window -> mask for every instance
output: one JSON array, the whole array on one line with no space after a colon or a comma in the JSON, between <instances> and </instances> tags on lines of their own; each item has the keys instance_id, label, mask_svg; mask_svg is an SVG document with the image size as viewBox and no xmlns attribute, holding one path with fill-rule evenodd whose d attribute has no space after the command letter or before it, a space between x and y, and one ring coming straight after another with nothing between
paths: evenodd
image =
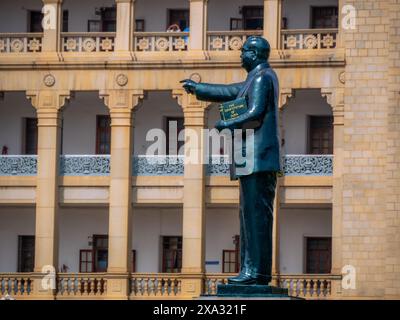
<instances>
[{"instance_id":1,"label":"window","mask_svg":"<svg viewBox=\"0 0 400 320\"><path fill-rule=\"evenodd\" d=\"M306 237L306 274L323 274L331 272L331 237Z\"/></svg>"},{"instance_id":2,"label":"window","mask_svg":"<svg viewBox=\"0 0 400 320\"><path fill-rule=\"evenodd\" d=\"M143 19L136 19L135 22L135 31L138 32L144 32L145 30L145 20Z\"/></svg>"},{"instance_id":3,"label":"window","mask_svg":"<svg viewBox=\"0 0 400 320\"><path fill-rule=\"evenodd\" d=\"M28 32L34 32L32 33L39 32L43 32L42 24L43 14L40 12L42 11L29 11L29 28Z\"/></svg>"},{"instance_id":4,"label":"window","mask_svg":"<svg viewBox=\"0 0 400 320\"><path fill-rule=\"evenodd\" d=\"M166 133L167 131L167 137L166 135L167 140L166 149L167 147L166 153L169 154L170 138L174 140L174 139L178 139L179 135L179 134L184 128L184 118L182 117L167 117L166 120L166 124L167 128ZM184 145L184 141L181 141L178 140L174 141L170 141L173 143L177 143L177 153L179 153L180 148ZM174 128L174 125L177 129L175 133L169 130Z\"/></svg>"},{"instance_id":5,"label":"window","mask_svg":"<svg viewBox=\"0 0 400 320\"><path fill-rule=\"evenodd\" d=\"M311 7L311 28L338 28L338 7L336 6L325 6L321 7Z\"/></svg>"},{"instance_id":6,"label":"window","mask_svg":"<svg viewBox=\"0 0 400 320\"><path fill-rule=\"evenodd\" d=\"M38 131L38 127L37 125L38 123L37 118L25 118L25 127L24 134L25 138L24 145L24 154L37 154Z\"/></svg>"},{"instance_id":7,"label":"window","mask_svg":"<svg viewBox=\"0 0 400 320\"><path fill-rule=\"evenodd\" d=\"M42 25L43 15L41 11L29 11L29 21L28 26L29 28L28 32L33 32L31 33L38 32L40 33L44 31L43 30ZM62 13L62 23L61 28L62 26L62 32L68 32L68 21L69 15L68 10L64 10Z\"/></svg>"},{"instance_id":8,"label":"window","mask_svg":"<svg viewBox=\"0 0 400 320\"><path fill-rule=\"evenodd\" d=\"M240 266L240 254L239 250L240 246L240 236L236 234L233 238L233 242L235 246L235 250L223 250L223 257L222 272L225 273L235 273L239 272Z\"/></svg>"},{"instance_id":9,"label":"window","mask_svg":"<svg viewBox=\"0 0 400 320\"><path fill-rule=\"evenodd\" d=\"M102 28L102 32L116 32L116 8L114 7L104 7L106 8L101 8L101 14Z\"/></svg>"},{"instance_id":10,"label":"window","mask_svg":"<svg viewBox=\"0 0 400 320\"><path fill-rule=\"evenodd\" d=\"M162 246L163 250L162 255L162 272L167 273L178 273L181 271L182 263L182 236L162 236Z\"/></svg>"},{"instance_id":11,"label":"window","mask_svg":"<svg viewBox=\"0 0 400 320\"><path fill-rule=\"evenodd\" d=\"M80 250L79 267L79 272L81 273L90 272L88 273L93 272L93 250L89 249L85 250Z\"/></svg>"},{"instance_id":12,"label":"window","mask_svg":"<svg viewBox=\"0 0 400 320\"><path fill-rule=\"evenodd\" d=\"M308 154L333 154L333 116L309 116L309 135Z\"/></svg>"},{"instance_id":13,"label":"window","mask_svg":"<svg viewBox=\"0 0 400 320\"><path fill-rule=\"evenodd\" d=\"M35 241L35 236L18 236L18 268L17 272L33 272L34 268Z\"/></svg>"},{"instance_id":14,"label":"window","mask_svg":"<svg viewBox=\"0 0 400 320\"><path fill-rule=\"evenodd\" d=\"M245 30L262 30L263 28L264 12L263 14L264 10L263 6L244 6L242 8L243 22L243 26Z\"/></svg>"},{"instance_id":15,"label":"window","mask_svg":"<svg viewBox=\"0 0 400 320\"><path fill-rule=\"evenodd\" d=\"M96 150L96 154L110 154L111 138L111 120L110 116L106 115L98 115L97 117Z\"/></svg>"},{"instance_id":16,"label":"window","mask_svg":"<svg viewBox=\"0 0 400 320\"><path fill-rule=\"evenodd\" d=\"M105 272L107 271L108 261L108 235L93 235L93 252L94 262L93 271L96 272Z\"/></svg>"},{"instance_id":17,"label":"window","mask_svg":"<svg viewBox=\"0 0 400 320\"><path fill-rule=\"evenodd\" d=\"M239 30L243 30L243 21L242 19L234 18L230 18L230 30L232 31Z\"/></svg>"},{"instance_id":18,"label":"window","mask_svg":"<svg viewBox=\"0 0 400 320\"><path fill-rule=\"evenodd\" d=\"M172 25L178 25L181 31L183 31L187 28L189 27L189 18L190 12L189 14L189 9L168 9L168 23L167 28L168 28Z\"/></svg>"}]
</instances>

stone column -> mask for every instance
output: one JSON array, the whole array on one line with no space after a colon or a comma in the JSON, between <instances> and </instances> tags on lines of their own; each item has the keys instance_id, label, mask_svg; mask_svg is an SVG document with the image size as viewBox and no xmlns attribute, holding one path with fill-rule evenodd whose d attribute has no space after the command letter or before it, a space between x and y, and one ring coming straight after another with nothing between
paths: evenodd
<instances>
[{"instance_id":1,"label":"stone column","mask_svg":"<svg viewBox=\"0 0 400 320\"><path fill-rule=\"evenodd\" d=\"M203 161L204 153L204 144L202 130L206 125L206 118L205 113L207 104L199 101L192 95L187 94L181 90L177 90L172 93L178 98L178 102L182 107L184 114L185 136L185 155L184 184L183 207L183 241L182 274L182 295L186 297L197 297L203 292L203 281L205 269L205 166Z\"/></svg>"},{"instance_id":2,"label":"stone column","mask_svg":"<svg viewBox=\"0 0 400 320\"><path fill-rule=\"evenodd\" d=\"M131 220L132 202L131 198L132 188L131 182L132 178L132 113L134 107L138 104L139 100L143 95L143 92L138 90L108 90L100 93L109 109L111 118L111 150L109 200L109 235L107 294L107 299L127 299L129 295L129 276L131 260L131 243L132 225Z\"/></svg>"},{"instance_id":3,"label":"stone column","mask_svg":"<svg viewBox=\"0 0 400 320\"><path fill-rule=\"evenodd\" d=\"M55 52L59 51L60 47L60 36L62 21L62 0L43 0L43 6L42 11L44 15L43 24L43 31L42 52Z\"/></svg>"},{"instance_id":4,"label":"stone column","mask_svg":"<svg viewBox=\"0 0 400 320\"><path fill-rule=\"evenodd\" d=\"M189 46L189 50L196 51L194 50L200 51L205 50L206 46L207 30L207 4L208 0L190 0L190 29Z\"/></svg>"},{"instance_id":5,"label":"stone column","mask_svg":"<svg viewBox=\"0 0 400 320\"><path fill-rule=\"evenodd\" d=\"M264 0L264 28L263 35L269 42L271 46L271 49L279 49L280 44L281 32L281 21L282 17L281 16L282 0Z\"/></svg>"},{"instance_id":6,"label":"stone column","mask_svg":"<svg viewBox=\"0 0 400 320\"><path fill-rule=\"evenodd\" d=\"M33 296L38 299L53 299L55 294L55 273L58 268L58 212L59 202L58 191L59 161L61 130L61 123L60 110L69 96L69 92L51 91L43 91L27 92L27 96L31 101L32 105L36 108L38 121L38 150L36 198L35 247L34 286ZM51 271L50 275L44 276Z\"/></svg>"},{"instance_id":7,"label":"stone column","mask_svg":"<svg viewBox=\"0 0 400 320\"><path fill-rule=\"evenodd\" d=\"M343 202L343 166L344 128L344 103L343 98L344 90L340 88L329 88L327 89L321 89L322 96L327 98L327 102L332 108L334 119L334 140L333 153L334 157L333 162L332 211L332 261L331 274L340 275L343 266L342 263L342 236ZM333 282L331 291L333 297L338 297L341 292L341 282Z\"/></svg>"},{"instance_id":8,"label":"stone column","mask_svg":"<svg viewBox=\"0 0 400 320\"><path fill-rule=\"evenodd\" d=\"M122 51L131 51L132 47L133 38L133 34L135 23L134 8L135 0L115 0L116 2L117 20L116 27L115 52Z\"/></svg>"}]
</instances>

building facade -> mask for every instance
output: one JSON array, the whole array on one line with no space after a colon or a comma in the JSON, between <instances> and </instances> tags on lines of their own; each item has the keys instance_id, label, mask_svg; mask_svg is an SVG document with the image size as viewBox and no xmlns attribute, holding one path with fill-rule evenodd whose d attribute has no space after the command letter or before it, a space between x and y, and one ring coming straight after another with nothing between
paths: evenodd
<instances>
[{"instance_id":1,"label":"building facade","mask_svg":"<svg viewBox=\"0 0 400 320\"><path fill-rule=\"evenodd\" d=\"M228 83L242 81L246 75L240 64L240 49L249 35L264 36L272 46L270 61L280 80L280 118L284 173L278 182L274 224L273 284L288 288L291 295L312 299L380 299L400 297L400 180L399 173L400 2L396 0L233 0L104 0L100 1L52 0L14 0L0 3L0 216L0 294L22 299L187 299L216 294L216 285L238 271L239 222L238 217L239 192L237 182L229 179L228 166L220 161L225 145L212 152L217 162L207 164L185 163L189 153L205 154L207 145L202 141L196 148L187 142L178 155L150 156L145 153L154 140L149 133L157 128L165 131L167 140L184 128L197 132L212 127L219 117L217 104L200 102L185 93L178 81L188 78L203 82ZM182 137L191 140L186 130Z\"/></svg>"}]
</instances>

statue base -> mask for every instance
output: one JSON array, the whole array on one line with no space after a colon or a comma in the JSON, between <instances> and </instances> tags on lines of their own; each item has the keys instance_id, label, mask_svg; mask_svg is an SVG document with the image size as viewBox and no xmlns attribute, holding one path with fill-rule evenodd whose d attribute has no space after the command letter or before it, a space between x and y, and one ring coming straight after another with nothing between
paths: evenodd
<instances>
[{"instance_id":1,"label":"statue base","mask_svg":"<svg viewBox=\"0 0 400 320\"><path fill-rule=\"evenodd\" d=\"M247 298L247 297L252 298L257 297L264 298L262 297L269 298L289 298L288 293L288 289L280 288L267 285L247 285L225 284L218 284L217 287L217 297L230 297L234 298L238 297Z\"/></svg>"}]
</instances>

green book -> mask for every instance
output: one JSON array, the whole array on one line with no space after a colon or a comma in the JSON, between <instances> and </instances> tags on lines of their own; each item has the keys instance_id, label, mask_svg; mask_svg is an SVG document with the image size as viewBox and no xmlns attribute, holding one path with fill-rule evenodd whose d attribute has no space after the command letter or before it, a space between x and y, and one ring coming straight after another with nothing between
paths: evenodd
<instances>
[{"instance_id":1,"label":"green book","mask_svg":"<svg viewBox=\"0 0 400 320\"><path fill-rule=\"evenodd\" d=\"M221 119L225 121L233 120L243 114L247 111L247 104L246 99L247 98L243 97L235 100L223 103L220 106L220 111Z\"/></svg>"}]
</instances>

